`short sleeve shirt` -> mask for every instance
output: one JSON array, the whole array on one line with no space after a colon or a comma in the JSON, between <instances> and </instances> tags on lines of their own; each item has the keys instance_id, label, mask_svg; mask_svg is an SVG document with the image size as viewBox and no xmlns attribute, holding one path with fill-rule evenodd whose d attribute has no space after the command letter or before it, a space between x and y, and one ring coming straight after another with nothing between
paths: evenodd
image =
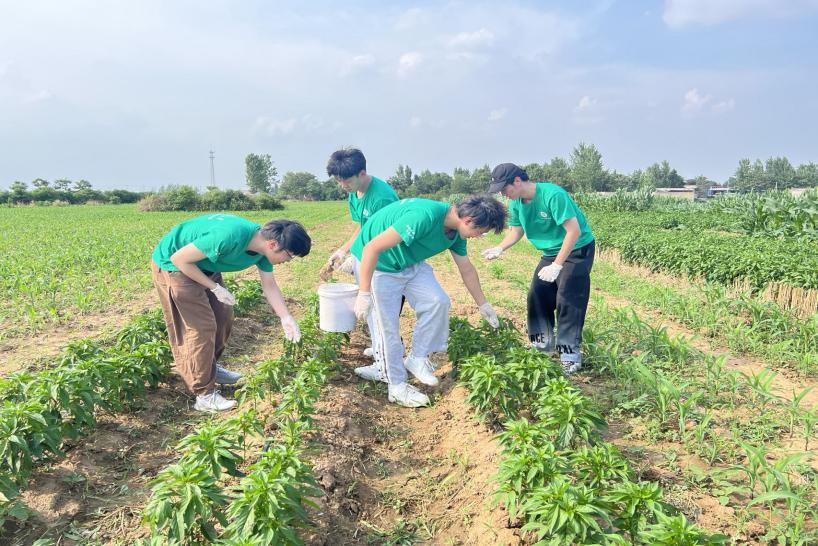
<instances>
[{"instance_id":1,"label":"short sleeve shirt","mask_svg":"<svg viewBox=\"0 0 818 546\"><path fill-rule=\"evenodd\" d=\"M509 205L509 226L521 226L526 236L531 243L546 256L554 256L559 253L566 233L562 225L565 221L576 217L580 228L580 236L575 245L574 250L585 246L595 239L584 215L568 193L558 185L546 182L536 184L536 192L534 198L526 204L520 199L510 200Z\"/></svg>"},{"instance_id":2,"label":"short sleeve shirt","mask_svg":"<svg viewBox=\"0 0 818 546\"><path fill-rule=\"evenodd\" d=\"M208 272L228 272L241 271L255 264L261 271L270 272L274 269L265 255L245 250L251 239L261 226L255 223L237 216L224 214L210 214L197 217L174 226L161 240L153 252L152 259L160 269L168 271L180 271L169 259L175 252L191 243L207 257L195 263L202 270Z\"/></svg>"},{"instance_id":3,"label":"short sleeve shirt","mask_svg":"<svg viewBox=\"0 0 818 546\"><path fill-rule=\"evenodd\" d=\"M444 224L450 205L446 203L425 199L412 198L398 201L387 206L375 213L361 229L351 248L351 253L361 260L364 246L387 229L394 228L401 237L401 242L394 247L386 250L380 254L376 270L386 272L398 272L448 249L459 255L465 256L467 252L467 243L457 232L447 235Z\"/></svg>"},{"instance_id":4,"label":"short sleeve shirt","mask_svg":"<svg viewBox=\"0 0 818 546\"><path fill-rule=\"evenodd\" d=\"M362 226L366 223L373 214L388 205L399 200L398 195L390 185L382 180L373 176L366 192L359 198L356 192L351 192L348 197L348 203L351 217L353 221L357 222Z\"/></svg>"}]
</instances>

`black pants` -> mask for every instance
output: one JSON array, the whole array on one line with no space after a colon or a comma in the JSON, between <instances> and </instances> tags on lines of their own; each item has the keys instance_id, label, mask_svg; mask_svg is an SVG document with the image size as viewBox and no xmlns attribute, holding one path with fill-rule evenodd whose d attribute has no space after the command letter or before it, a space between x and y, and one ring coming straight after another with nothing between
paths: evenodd
<instances>
[{"instance_id":1,"label":"black pants","mask_svg":"<svg viewBox=\"0 0 818 546\"><path fill-rule=\"evenodd\" d=\"M564 362L581 362L580 345L590 292L590 276L595 254L595 243L593 242L571 252L566 260L560 273L555 282L543 282L537 275L540 269L553 263L556 256L543 256L535 270L527 298L527 322L529 338L533 346L542 351L550 352L556 350ZM555 319L557 333L554 337Z\"/></svg>"}]
</instances>

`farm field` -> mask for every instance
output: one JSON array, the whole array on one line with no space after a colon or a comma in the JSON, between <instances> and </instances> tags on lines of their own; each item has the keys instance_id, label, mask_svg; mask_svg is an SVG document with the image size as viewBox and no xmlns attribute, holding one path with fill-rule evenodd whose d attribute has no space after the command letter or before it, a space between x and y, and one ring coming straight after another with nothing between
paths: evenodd
<instances>
[{"instance_id":1,"label":"farm field","mask_svg":"<svg viewBox=\"0 0 818 546\"><path fill-rule=\"evenodd\" d=\"M99 361L132 363L134 381L114 385L101 376L94 393L117 393L91 403L72 400L52 438L28 454L12 440L11 407L5 405L0 432L0 486L14 480L23 505L7 516L0 544L166 544L150 537L187 533L203 544L213 532L227 544L242 544L244 530L291 529L308 544L531 544L540 532L545 543L589 543L597 528L606 529L608 544L716 544L773 544L815 544L818 462L812 452L818 442L818 316L808 302L818 285L818 249L814 240L774 239L743 233L729 215L702 216L690 211L629 212L594 210L587 215L601 245L592 280L593 293L585 336L586 368L566 381L547 358L527 357L524 350L525 295L537 255L524 241L493 262L483 262L478 252L497 243L499 236L486 236L468 245L487 295L509 327L498 335L481 335L478 313L447 255L429 261L452 300L453 331L448 354L436 355L442 384L432 390L433 407L416 411L387 404L385 386L359 382L351 370L365 362L366 337L357 330L348 342L314 332L307 355L284 345L277 320L258 299L252 274L237 275L240 309L225 361L248 377L240 411L210 419L196 413L158 345L147 355L159 335L143 317L157 307L147 266L152 246L170 226L196 213L138 213L131 205L0 209L2 286L0 361L3 377L25 368L70 378L89 351L76 342L91 337L99 344ZM285 211L240 213L258 222L280 216L301 220L314 238L311 255L276 268L277 278L297 316L309 327L320 266L351 230L345 203L287 203ZM282 509L267 520L251 521L252 500L284 475L293 477L289 494L295 505L311 497L306 513ZM206 493L189 521L173 523L183 484L196 482ZM222 437L229 455L201 461L208 435ZM570 505L583 507L567 525L549 526L550 513ZM26 398L13 378L0 383L6 400ZM572 403L576 422L560 422L561 402ZM402 324L408 334L413 324L412 313L405 310Z\"/></svg>"}]
</instances>

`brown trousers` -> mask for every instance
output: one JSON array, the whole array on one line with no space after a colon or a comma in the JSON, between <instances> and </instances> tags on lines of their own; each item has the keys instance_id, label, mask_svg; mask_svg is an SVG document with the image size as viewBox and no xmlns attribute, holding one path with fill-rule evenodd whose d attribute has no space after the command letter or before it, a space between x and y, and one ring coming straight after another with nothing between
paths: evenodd
<instances>
[{"instance_id":1,"label":"brown trousers","mask_svg":"<svg viewBox=\"0 0 818 546\"><path fill-rule=\"evenodd\" d=\"M187 387L195 395L203 395L215 390L216 362L223 352L232 329L233 315L233 307L219 302L212 292L180 272L160 270L152 261L153 282L159 296L168 332L169 341L175 361L176 369ZM222 273L214 273L209 276L214 282L222 284Z\"/></svg>"}]
</instances>

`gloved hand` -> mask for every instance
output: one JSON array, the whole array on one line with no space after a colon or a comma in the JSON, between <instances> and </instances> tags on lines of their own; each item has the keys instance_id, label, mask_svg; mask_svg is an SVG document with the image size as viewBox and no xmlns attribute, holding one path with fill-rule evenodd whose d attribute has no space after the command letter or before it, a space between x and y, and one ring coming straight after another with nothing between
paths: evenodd
<instances>
[{"instance_id":1,"label":"gloved hand","mask_svg":"<svg viewBox=\"0 0 818 546\"><path fill-rule=\"evenodd\" d=\"M350 274L350 275L354 275L354 270L355 258L353 255L349 255L337 268L338 271Z\"/></svg>"},{"instance_id":2,"label":"gloved hand","mask_svg":"<svg viewBox=\"0 0 818 546\"><path fill-rule=\"evenodd\" d=\"M328 263L333 270L339 267L341 263L345 260L347 256L347 252L341 248L339 248L329 256Z\"/></svg>"},{"instance_id":3,"label":"gloved hand","mask_svg":"<svg viewBox=\"0 0 818 546\"><path fill-rule=\"evenodd\" d=\"M554 263L542 268L538 273L538 277L545 282L554 282L557 278L563 267L564 266Z\"/></svg>"},{"instance_id":4,"label":"gloved hand","mask_svg":"<svg viewBox=\"0 0 818 546\"><path fill-rule=\"evenodd\" d=\"M370 292L365 292L359 291L354 306L354 310L356 317L360 320L365 320L370 312L372 305L372 297Z\"/></svg>"},{"instance_id":5,"label":"gloved hand","mask_svg":"<svg viewBox=\"0 0 818 546\"><path fill-rule=\"evenodd\" d=\"M485 302L479 306L479 310L482 317L494 328L499 328L499 319L495 311L492 306L489 302Z\"/></svg>"},{"instance_id":6,"label":"gloved hand","mask_svg":"<svg viewBox=\"0 0 818 546\"><path fill-rule=\"evenodd\" d=\"M232 306L236 304L236 300L232 293L222 285L218 284L210 290L221 303Z\"/></svg>"},{"instance_id":7,"label":"gloved hand","mask_svg":"<svg viewBox=\"0 0 818 546\"><path fill-rule=\"evenodd\" d=\"M487 260L493 260L497 258L501 255L504 250L502 247L498 246L494 247L484 250L482 253L483 258Z\"/></svg>"},{"instance_id":8,"label":"gloved hand","mask_svg":"<svg viewBox=\"0 0 818 546\"><path fill-rule=\"evenodd\" d=\"M293 343L298 343L301 338L301 333L298 324L294 318L288 314L281 318L281 322L285 337L289 341Z\"/></svg>"}]
</instances>

